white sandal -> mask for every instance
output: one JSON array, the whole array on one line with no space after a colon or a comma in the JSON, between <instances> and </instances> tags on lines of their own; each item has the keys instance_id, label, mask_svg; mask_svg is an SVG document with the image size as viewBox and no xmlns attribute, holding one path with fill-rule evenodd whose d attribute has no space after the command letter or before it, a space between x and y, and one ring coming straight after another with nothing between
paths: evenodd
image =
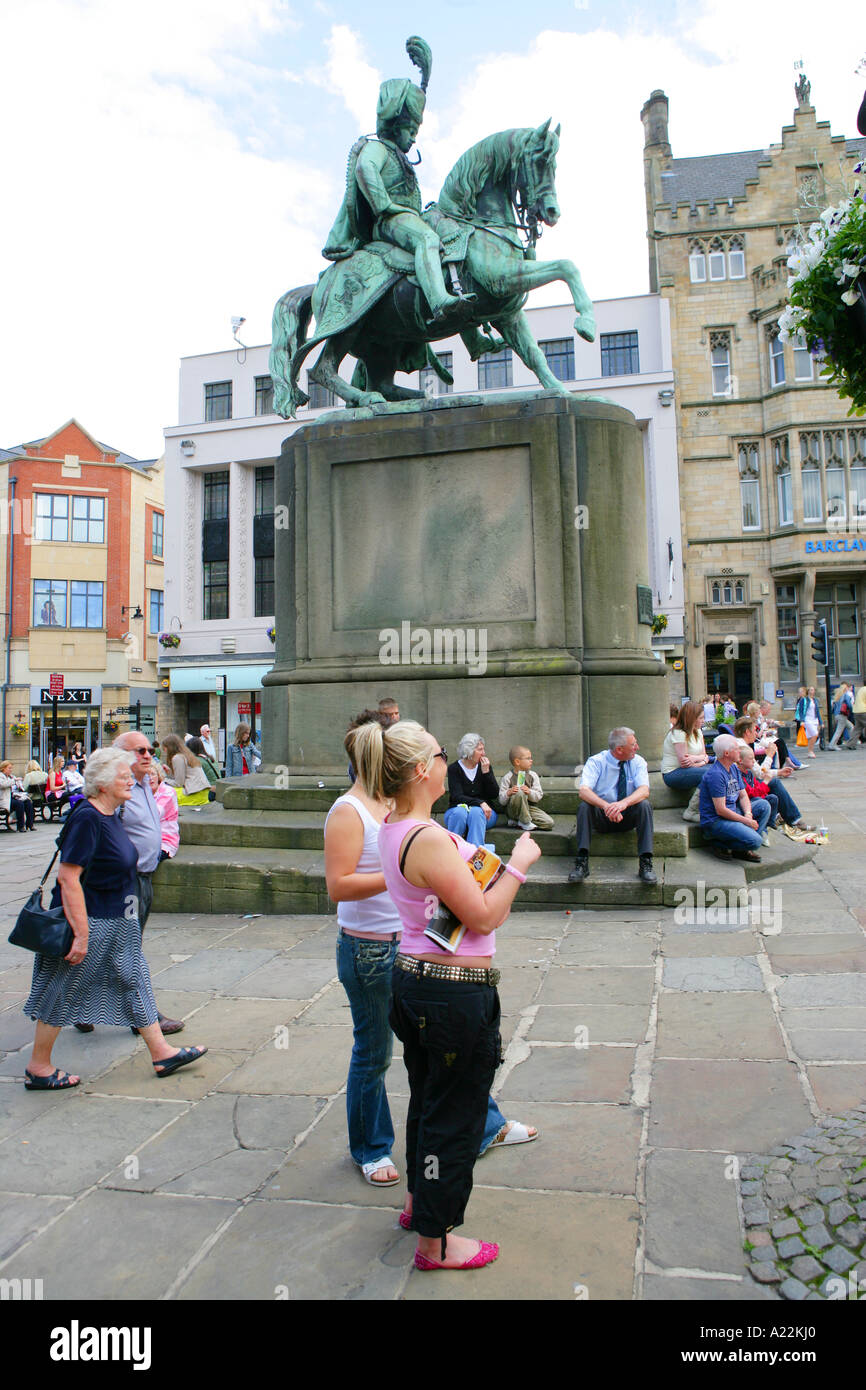
<instances>
[{"instance_id":1,"label":"white sandal","mask_svg":"<svg viewBox=\"0 0 866 1390\"><path fill-rule=\"evenodd\" d=\"M362 1176L366 1182L375 1187L385 1187L398 1184L400 1180L399 1176L391 1179L375 1180L373 1175L385 1168L391 1167L397 1169L390 1155L374 1161L359 1165Z\"/></svg>"},{"instance_id":2,"label":"white sandal","mask_svg":"<svg viewBox=\"0 0 866 1390\"><path fill-rule=\"evenodd\" d=\"M534 1134L530 1134L527 1126L519 1122L511 1121L508 1129L500 1132L489 1147L500 1145L518 1144L532 1142L538 1138L538 1131Z\"/></svg>"}]
</instances>

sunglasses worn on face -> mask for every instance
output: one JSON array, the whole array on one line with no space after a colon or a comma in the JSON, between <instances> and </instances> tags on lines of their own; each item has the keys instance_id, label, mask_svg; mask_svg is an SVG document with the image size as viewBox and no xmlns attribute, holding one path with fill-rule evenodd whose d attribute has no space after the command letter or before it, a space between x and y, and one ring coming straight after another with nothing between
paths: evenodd
<instances>
[{"instance_id":1,"label":"sunglasses worn on face","mask_svg":"<svg viewBox=\"0 0 866 1390\"><path fill-rule=\"evenodd\" d=\"M437 753L433 756L441 757L447 766L447 751L444 747L437 751Z\"/></svg>"}]
</instances>

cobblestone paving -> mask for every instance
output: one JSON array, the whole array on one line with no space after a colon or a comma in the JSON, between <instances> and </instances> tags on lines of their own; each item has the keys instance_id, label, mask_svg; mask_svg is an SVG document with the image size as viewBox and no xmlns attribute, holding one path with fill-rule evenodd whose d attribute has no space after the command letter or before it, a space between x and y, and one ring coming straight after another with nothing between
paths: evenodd
<instances>
[{"instance_id":1,"label":"cobblestone paving","mask_svg":"<svg viewBox=\"0 0 866 1390\"><path fill-rule=\"evenodd\" d=\"M162 1082L154 1080L143 1044L125 1030L100 1028L87 1037L65 1029L56 1046L57 1064L83 1075L79 1089L54 1095L26 1092L22 1084L33 1028L20 1010L30 985L31 959L4 942L15 916L49 860L53 832L0 835L0 1278L43 1278L46 1298L262 1299L544 1299L751 1300L777 1300L798 1280L811 1298L844 1261L841 1280L862 1262L862 1246L845 1243L865 1219L857 1176L866 1098L866 920L863 867L865 753L856 758L819 759L791 785L805 817L826 819L832 839L812 864L763 883L758 917L663 908L514 914L496 937L507 1058L494 1086L506 1115L540 1127L539 1142L489 1153L478 1165L464 1233L501 1242L501 1257L487 1269L434 1279L411 1269L412 1239L396 1226L404 1186L378 1191L363 1183L346 1151L345 1082L353 1030L335 970L333 917L203 915L195 911L153 916L144 937L157 997L165 1013L187 1019L183 1042L208 1043L208 1057ZM401 1173L407 1084L398 1048L388 1079ZM739 1154L762 1155L742 1177L742 1198L730 1161ZM781 1278L762 1283L749 1270L778 1264ZM860 1130L820 1124L833 1115L857 1119Z\"/></svg>"},{"instance_id":2,"label":"cobblestone paving","mask_svg":"<svg viewBox=\"0 0 866 1390\"><path fill-rule=\"evenodd\" d=\"M866 1298L866 1103L844 1114L825 1117L785 1144L774 1146L767 1154L746 1156L740 1170L740 1186L750 1273L759 1284L777 1286L782 1297L793 1301L823 1299Z\"/></svg>"}]
</instances>

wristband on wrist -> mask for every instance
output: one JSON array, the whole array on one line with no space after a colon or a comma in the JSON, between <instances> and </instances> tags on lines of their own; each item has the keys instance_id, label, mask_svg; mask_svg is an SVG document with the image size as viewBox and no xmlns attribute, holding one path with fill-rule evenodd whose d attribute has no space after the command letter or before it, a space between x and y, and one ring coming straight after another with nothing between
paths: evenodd
<instances>
[{"instance_id":1,"label":"wristband on wrist","mask_svg":"<svg viewBox=\"0 0 866 1390\"><path fill-rule=\"evenodd\" d=\"M526 876L509 863L505 865L505 872L509 873L512 875L522 884L526 882Z\"/></svg>"}]
</instances>

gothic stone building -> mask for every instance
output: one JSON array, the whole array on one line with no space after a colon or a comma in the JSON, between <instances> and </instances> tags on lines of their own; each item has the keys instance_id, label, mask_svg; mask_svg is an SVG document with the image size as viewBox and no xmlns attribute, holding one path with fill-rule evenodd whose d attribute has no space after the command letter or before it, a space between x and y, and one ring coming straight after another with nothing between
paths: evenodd
<instances>
[{"instance_id":1,"label":"gothic stone building","mask_svg":"<svg viewBox=\"0 0 866 1390\"><path fill-rule=\"evenodd\" d=\"M680 500L682 513L688 690L694 699L713 689L730 690L738 702L772 688L789 709L801 684L820 686L809 637L816 614L828 620L833 680L845 676L860 685L864 678L864 609L866 605L866 421L847 417L847 404L823 383L805 345L779 342L777 320L787 298L787 255L798 233L852 188L854 167L866 152L866 140L835 136L809 103L809 83L800 78L793 121L769 149L674 159L668 137L668 99L655 90L643 108L650 287L670 300L679 433Z\"/></svg>"}]
</instances>

